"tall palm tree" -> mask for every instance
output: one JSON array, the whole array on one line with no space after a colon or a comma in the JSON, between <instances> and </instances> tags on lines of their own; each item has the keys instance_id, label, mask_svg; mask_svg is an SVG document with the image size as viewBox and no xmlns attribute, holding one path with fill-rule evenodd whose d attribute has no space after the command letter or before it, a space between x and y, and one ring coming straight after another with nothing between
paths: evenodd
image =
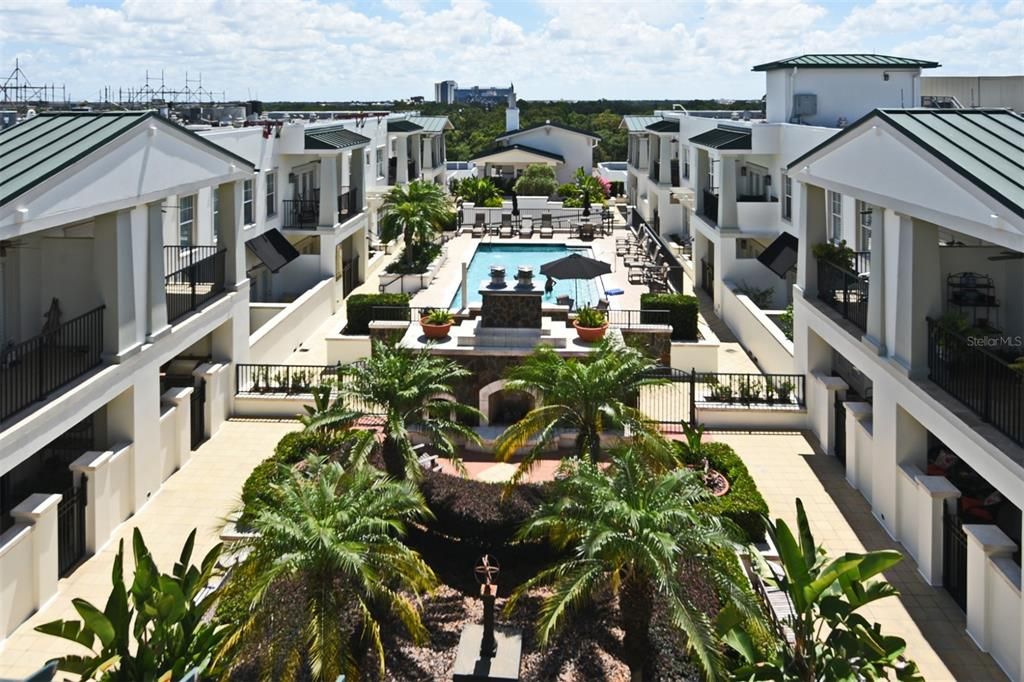
<instances>
[{"instance_id":1,"label":"tall palm tree","mask_svg":"<svg viewBox=\"0 0 1024 682\"><path fill-rule=\"evenodd\" d=\"M418 180L410 182L407 186L395 186L384 196L380 224L382 240L389 241L401 235L404 239L406 260L411 265L416 247L423 245L432 239L434 234L446 224L451 216L452 210L450 204L441 187L433 183Z\"/></svg>"},{"instance_id":2,"label":"tall palm tree","mask_svg":"<svg viewBox=\"0 0 1024 682\"><path fill-rule=\"evenodd\" d=\"M686 636L688 649L702 665L709 680L723 676L723 665L709 616L691 602L681 580L681 562L701 568L707 581L742 613L757 618L758 608L748 587L744 589L730 571L720 569L722 556L734 549L732 529L726 529L717 518L697 511L696 507L709 496L697 473L682 467L657 474L649 468L643 455L630 447L613 450L610 469L603 473L596 463L580 459L573 475L558 483L558 498L544 504L518 534L520 540L546 539L565 552L563 559L517 588L505 609L512 611L524 594L540 586L550 586L551 594L544 600L537 628L539 642L546 645L563 626L574 609L606 593L617 595L623 636L624 657L634 682L642 679L651 657L650 628L656 602L662 606L671 625Z\"/></svg>"},{"instance_id":3,"label":"tall palm tree","mask_svg":"<svg viewBox=\"0 0 1024 682\"><path fill-rule=\"evenodd\" d=\"M426 349L416 350L397 345L375 341L369 358L342 367L339 373L341 395L376 406L384 414L382 450L385 467L389 475L397 479L418 478L422 473L410 435L410 425L425 433L435 451L450 458L459 466L452 437L457 435L475 444L479 439L473 429L458 421L459 417L480 418L480 412L474 408L442 398L446 394L453 394L455 382L472 374L457 363L429 353Z\"/></svg>"},{"instance_id":4,"label":"tall palm tree","mask_svg":"<svg viewBox=\"0 0 1024 682\"><path fill-rule=\"evenodd\" d=\"M229 581L227 589L241 588L250 606L249 616L221 652L221 659L233 660L244 651L258 651L262 678L294 680L306 664L315 680L333 681L342 673L359 680L359 662L368 650L378 660L380 677L385 673L380 619L396 617L415 641L422 642L427 636L414 600L437 585L436 576L418 554L401 542L407 522L425 519L430 513L422 496L411 482L395 482L371 467L343 468L340 464L312 458L303 472L293 469L282 487L279 505L261 510L252 521L254 537L245 543L251 553Z\"/></svg>"},{"instance_id":5,"label":"tall palm tree","mask_svg":"<svg viewBox=\"0 0 1024 682\"><path fill-rule=\"evenodd\" d=\"M634 405L643 386L662 384L664 380L651 375L656 362L640 351L606 338L587 359L565 358L549 347L538 348L533 354L507 372L506 389L525 391L537 396L539 404L519 421L507 428L496 443L496 455L507 461L534 436L538 437L538 443L524 457L514 480L524 476L535 460L557 434L558 429L578 430L576 441L576 456L596 458L600 452L600 435L604 430L628 427L633 433L653 435L657 430Z\"/></svg>"}]
</instances>

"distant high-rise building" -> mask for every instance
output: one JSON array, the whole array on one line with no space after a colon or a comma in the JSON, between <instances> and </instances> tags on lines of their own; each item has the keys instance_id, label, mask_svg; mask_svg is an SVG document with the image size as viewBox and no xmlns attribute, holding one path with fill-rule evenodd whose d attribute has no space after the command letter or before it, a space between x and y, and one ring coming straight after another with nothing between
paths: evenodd
<instances>
[{"instance_id":1,"label":"distant high-rise building","mask_svg":"<svg viewBox=\"0 0 1024 682\"><path fill-rule=\"evenodd\" d=\"M457 84L455 80L445 80L435 84L435 102L445 104L449 104L454 103Z\"/></svg>"}]
</instances>

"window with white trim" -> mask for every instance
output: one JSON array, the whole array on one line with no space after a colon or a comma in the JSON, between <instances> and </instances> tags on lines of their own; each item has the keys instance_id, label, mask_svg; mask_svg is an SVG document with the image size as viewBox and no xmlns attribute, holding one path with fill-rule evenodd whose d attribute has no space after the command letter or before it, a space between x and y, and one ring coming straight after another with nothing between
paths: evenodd
<instances>
[{"instance_id":1,"label":"window with white trim","mask_svg":"<svg viewBox=\"0 0 1024 682\"><path fill-rule=\"evenodd\" d=\"M277 210L276 195L276 186L277 170L275 169L266 173L266 215L268 218L276 215Z\"/></svg>"},{"instance_id":2,"label":"window with white trim","mask_svg":"<svg viewBox=\"0 0 1024 682\"><path fill-rule=\"evenodd\" d=\"M781 204L782 218L787 221L792 221L792 179L783 170L782 177L783 194Z\"/></svg>"},{"instance_id":3,"label":"window with white trim","mask_svg":"<svg viewBox=\"0 0 1024 682\"><path fill-rule=\"evenodd\" d=\"M840 192L828 191L829 207L829 237L834 244L842 241L843 234L842 225L842 196Z\"/></svg>"},{"instance_id":4,"label":"window with white trim","mask_svg":"<svg viewBox=\"0 0 1024 682\"><path fill-rule=\"evenodd\" d=\"M376 149L376 177L381 180L385 175L385 150L383 146L381 146Z\"/></svg>"},{"instance_id":5,"label":"window with white trim","mask_svg":"<svg viewBox=\"0 0 1024 682\"><path fill-rule=\"evenodd\" d=\"M194 242L195 213L194 215L195 198L194 194L189 196L182 196L178 198L179 221L179 245L183 247L191 246Z\"/></svg>"},{"instance_id":6,"label":"window with white trim","mask_svg":"<svg viewBox=\"0 0 1024 682\"><path fill-rule=\"evenodd\" d=\"M215 246L218 242L220 225L219 227L219 206L220 200L218 188L214 186L212 193L211 201L212 211L211 220L212 242Z\"/></svg>"},{"instance_id":7,"label":"window with white trim","mask_svg":"<svg viewBox=\"0 0 1024 682\"><path fill-rule=\"evenodd\" d=\"M254 207L253 184L253 180L249 179L243 181L243 213L245 225L251 225L254 221Z\"/></svg>"},{"instance_id":8,"label":"window with white trim","mask_svg":"<svg viewBox=\"0 0 1024 682\"><path fill-rule=\"evenodd\" d=\"M857 200L858 221L857 244L857 251L871 251L872 220L873 222L873 209L868 203Z\"/></svg>"}]
</instances>

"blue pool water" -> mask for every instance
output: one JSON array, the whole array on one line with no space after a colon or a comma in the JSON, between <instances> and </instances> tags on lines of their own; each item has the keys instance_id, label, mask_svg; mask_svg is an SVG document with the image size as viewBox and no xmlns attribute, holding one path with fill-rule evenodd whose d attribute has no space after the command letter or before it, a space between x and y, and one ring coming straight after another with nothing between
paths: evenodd
<instances>
[{"instance_id":1,"label":"blue pool water","mask_svg":"<svg viewBox=\"0 0 1024 682\"><path fill-rule=\"evenodd\" d=\"M480 305L482 301L479 291L481 281L489 280L491 265L503 265L506 269L506 281L514 281L519 266L533 266L535 285L543 287L546 278L539 273L541 265L576 252L592 258L592 251L588 248L573 248L557 244L544 245L508 244L480 244L470 263L468 270L468 291L469 305ZM552 295L545 295L544 304L554 304L558 296L567 295L577 300L575 306L596 305L599 298L603 297L604 288L600 277L592 280L558 280ZM461 286L455 293L450 308L455 309L463 308Z\"/></svg>"}]
</instances>

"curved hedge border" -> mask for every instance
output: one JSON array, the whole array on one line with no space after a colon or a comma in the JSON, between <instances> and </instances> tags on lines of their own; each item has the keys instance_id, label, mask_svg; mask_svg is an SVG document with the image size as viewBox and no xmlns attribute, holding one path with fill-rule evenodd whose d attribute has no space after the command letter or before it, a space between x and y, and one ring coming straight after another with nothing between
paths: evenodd
<instances>
[{"instance_id":1,"label":"curved hedge border","mask_svg":"<svg viewBox=\"0 0 1024 682\"><path fill-rule=\"evenodd\" d=\"M711 467L723 473L730 483L730 490L725 496L712 498L707 504L708 512L728 518L743 530L751 543L764 541L766 530L765 518L768 513L768 506L741 458L728 444L716 442L703 443L702 452L708 459ZM680 448L680 454L688 464L702 465L700 456L686 456L685 451Z\"/></svg>"}]
</instances>

